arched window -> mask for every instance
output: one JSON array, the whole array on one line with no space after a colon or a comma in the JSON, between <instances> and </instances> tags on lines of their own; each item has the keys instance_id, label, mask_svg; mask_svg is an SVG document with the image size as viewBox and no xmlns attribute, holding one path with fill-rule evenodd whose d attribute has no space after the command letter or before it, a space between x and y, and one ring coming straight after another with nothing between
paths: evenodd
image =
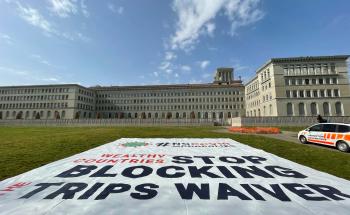
<instances>
[{"instance_id":1,"label":"arched window","mask_svg":"<svg viewBox=\"0 0 350 215\"><path fill-rule=\"evenodd\" d=\"M201 117L201 113L199 112L197 114L199 120Z\"/></svg>"},{"instance_id":2,"label":"arched window","mask_svg":"<svg viewBox=\"0 0 350 215\"><path fill-rule=\"evenodd\" d=\"M272 104L270 104L269 107L269 115L272 116L273 112Z\"/></svg>"},{"instance_id":3,"label":"arched window","mask_svg":"<svg viewBox=\"0 0 350 215\"><path fill-rule=\"evenodd\" d=\"M208 119L208 112L205 112L204 114L204 118L207 119Z\"/></svg>"},{"instance_id":4,"label":"arched window","mask_svg":"<svg viewBox=\"0 0 350 215\"><path fill-rule=\"evenodd\" d=\"M292 116L293 114L293 107L292 103L287 103L287 114L288 116Z\"/></svg>"},{"instance_id":5,"label":"arched window","mask_svg":"<svg viewBox=\"0 0 350 215\"><path fill-rule=\"evenodd\" d=\"M48 111L47 114L47 118L50 118L51 116L51 111ZM35 115L35 114L34 113L34 115Z\"/></svg>"},{"instance_id":6,"label":"arched window","mask_svg":"<svg viewBox=\"0 0 350 215\"><path fill-rule=\"evenodd\" d=\"M329 116L330 114L330 110L329 103L328 102L324 102L323 105L323 115L325 116Z\"/></svg>"},{"instance_id":7,"label":"arched window","mask_svg":"<svg viewBox=\"0 0 350 215\"><path fill-rule=\"evenodd\" d=\"M220 112L219 114L219 118L222 119L223 117L223 112Z\"/></svg>"},{"instance_id":8,"label":"arched window","mask_svg":"<svg viewBox=\"0 0 350 215\"><path fill-rule=\"evenodd\" d=\"M158 118L158 113L155 113L155 118Z\"/></svg>"},{"instance_id":9,"label":"arched window","mask_svg":"<svg viewBox=\"0 0 350 215\"><path fill-rule=\"evenodd\" d=\"M63 110L61 115L63 120L65 117L66 112L64 111ZM91 115L88 116L91 117Z\"/></svg>"},{"instance_id":10,"label":"arched window","mask_svg":"<svg viewBox=\"0 0 350 215\"><path fill-rule=\"evenodd\" d=\"M231 118L231 112L228 112L227 116L228 114L228 118Z\"/></svg>"},{"instance_id":11,"label":"arched window","mask_svg":"<svg viewBox=\"0 0 350 215\"><path fill-rule=\"evenodd\" d=\"M148 118L151 118L151 113L148 113Z\"/></svg>"},{"instance_id":12,"label":"arched window","mask_svg":"<svg viewBox=\"0 0 350 215\"><path fill-rule=\"evenodd\" d=\"M212 114L212 118L215 119L216 117L216 113L214 111Z\"/></svg>"},{"instance_id":13,"label":"arched window","mask_svg":"<svg viewBox=\"0 0 350 215\"><path fill-rule=\"evenodd\" d=\"M176 113L176 117L177 119L181 116L180 115L177 111Z\"/></svg>"},{"instance_id":14,"label":"arched window","mask_svg":"<svg viewBox=\"0 0 350 215\"><path fill-rule=\"evenodd\" d=\"M335 111L337 116L342 116L343 114L342 107L342 103L340 102L336 102L335 105Z\"/></svg>"},{"instance_id":15,"label":"arched window","mask_svg":"<svg viewBox=\"0 0 350 215\"><path fill-rule=\"evenodd\" d=\"M186 118L186 112L183 112L183 118Z\"/></svg>"},{"instance_id":16,"label":"arched window","mask_svg":"<svg viewBox=\"0 0 350 215\"><path fill-rule=\"evenodd\" d=\"M311 115L314 116L318 114L317 109L317 105L314 101L313 104L312 102L310 106L311 110Z\"/></svg>"},{"instance_id":17,"label":"arched window","mask_svg":"<svg viewBox=\"0 0 350 215\"><path fill-rule=\"evenodd\" d=\"M304 103L299 103L298 108L299 106L299 116L305 116L305 107Z\"/></svg>"}]
</instances>

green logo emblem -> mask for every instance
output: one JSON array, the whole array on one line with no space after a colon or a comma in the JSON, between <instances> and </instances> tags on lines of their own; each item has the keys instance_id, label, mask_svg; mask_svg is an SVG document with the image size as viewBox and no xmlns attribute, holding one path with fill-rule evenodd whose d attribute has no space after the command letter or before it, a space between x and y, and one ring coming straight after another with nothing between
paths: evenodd
<instances>
[{"instance_id":1,"label":"green logo emblem","mask_svg":"<svg viewBox=\"0 0 350 215\"><path fill-rule=\"evenodd\" d=\"M127 147L136 147L147 146L148 144L149 143L139 142L130 142L122 144L122 146Z\"/></svg>"}]
</instances>

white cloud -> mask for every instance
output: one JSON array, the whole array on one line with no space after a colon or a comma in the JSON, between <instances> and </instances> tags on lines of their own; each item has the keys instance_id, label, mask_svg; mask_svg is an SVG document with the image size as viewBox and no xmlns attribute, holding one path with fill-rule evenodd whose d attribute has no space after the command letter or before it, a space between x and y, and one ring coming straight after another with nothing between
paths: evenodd
<instances>
[{"instance_id":1,"label":"white cloud","mask_svg":"<svg viewBox=\"0 0 350 215\"><path fill-rule=\"evenodd\" d=\"M114 13L118 13L119 15L123 14L124 10L124 7L121 6L117 7L113 4L112 3L108 3L107 6L110 11Z\"/></svg>"},{"instance_id":2,"label":"white cloud","mask_svg":"<svg viewBox=\"0 0 350 215\"><path fill-rule=\"evenodd\" d=\"M169 61L177 58L177 55L173 52L166 52L165 55L165 60Z\"/></svg>"},{"instance_id":3,"label":"white cloud","mask_svg":"<svg viewBox=\"0 0 350 215\"><path fill-rule=\"evenodd\" d=\"M61 82L61 78L55 75L51 75L46 72L41 72L39 71L22 69L7 67L0 66L0 73L3 78L2 77L1 84L4 84L11 83L11 85L16 83L17 84L29 83L32 84L39 84L44 82L48 82L55 83ZM5 81L3 81L7 79L12 81L11 82Z\"/></svg>"},{"instance_id":4,"label":"white cloud","mask_svg":"<svg viewBox=\"0 0 350 215\"><path fill-rule=\"evenodd\" d=\"M4 41L6 41L4 42L10 45L14 44L13 43L13 40L9 35L0 33L0 39Z\"/></svg>"},{"instance_id":5,"label":"white cloud","mask_svg":"<svg viewBox=\"0 0 350 215\"><path fill-rule=\"evenodd\" d=\"M18 1L17 3L17 8L19 12L20 17L25 20L29 24L39 28L48 34L56 34L56 30L53 28L52 24L41 15L38 10L35 9L28 6L29 7L26 7L22 6Z\"/></svg>"},{"instance_id":6,"label":"white cloud","mask_svg":"<svg viewBox=\"0 0 350 215\"><path fill-rule=\"evenodd\" d=\"M41 56L37 54L32 54L34 55L29 56L34 59L40 63L41 63L48 66L54 66L45 59Z\"/></svg>"},{"instance_id":7,"label":"white cloud","mask_svg":"<svg viewBox=\"0 0 350 215\"><path fill-rule=\"evenodd\" d=\"M186 72L190 72L191 71L191 67L187 65L182 65L181 68L182 71Z\"/></svg>"},{"instance_id":8,"label":"white cloud","mask_svg":"<svg viewBox=\"0 0 350 215\"><path fill-rule=\"evenodd\" d=\"M205 69L210 63L210 61L208 60L205 60L198 62L199 66L203 69Z\"/></svg>"},{"instance_id":9,"label":"white cloud","mask_svg":"<svg viewBox=\"0 0 350 215\"><path fill-rule=\"evenodd\" d=\"M64 18L69 17L72 13L73 15L77 14L78 10L77 4L77 0L49 0L49 1L51 5L50 10L58 16Z\"/></svg>"},{"instance_id":10,"label":"white cloud","mask_svg":"<svg viewBox=\"0 0 350 215\"><path fill-rule=\"evenodd\" d=\"M156 77L160 76L159 75L159 73L157 72L153 72L153 75Z\"/></svg>"},{"instance_id":11,"label":"white cloud","mask_svg":"<svg viewBox=\"0 0 350 215\"><path fill-rule=\"evenodd\" d=\"M263 16L263 12L257 8L258 4L261 0L175 0L173 4L173 9L177 16L176 28L175 32L170 39L170 45L172 49L181 49L186 51L193 50L201 35L206 35L213 36L215 28L214 20L221 10L223 13L228 18L231 24L229 34L234 35L239 27L245 26L260 20Z\"/></svg>"},{"instance_id":12,"label":"white cloud","mask_svg":"<svg viewBox=\"0 0 350 215\"><path fill-rule=\"evenodd\" d=\"M160 70L165 70L169 69L169 68L171 65L171 63L167 61L164 61L164 63L163 61L159 67Z\"/></svg>"},{"instance_id":13,"label":"white cloud","mask_svg":"<svg viewBox=\"0 0 350 215\"><path fill-rule=\"evenodd\" d=\"M89 17L90 15L89 11L87 9L86 0L81 0L80 4L81 10L82 12L85 17Z\"/></svg>"}]
</instances>

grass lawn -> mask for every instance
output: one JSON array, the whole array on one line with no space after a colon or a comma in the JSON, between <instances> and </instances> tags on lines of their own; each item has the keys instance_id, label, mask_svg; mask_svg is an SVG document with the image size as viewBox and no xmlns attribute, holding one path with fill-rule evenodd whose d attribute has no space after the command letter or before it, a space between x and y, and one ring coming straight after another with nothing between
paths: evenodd
<instances>
[{"instance_id":1,"label":"grass lawn","mask_svg":"<svg viewBox=\"0 0 350 215\"><path fill-rule=\"evenodd\" d=\"M219 133L214 131L218 127L187 127L183 128L175 127L91 127L93 128L84 127L0 127L0 180L22 173L49 163L103 144L124 137L163 137L167 138L174 137L223 138L227 137L254 147L262 149L266 151L307 166L350 180L350 158L349 154L342 153L324 148L319 148L263 137L259 137L251 135L246 135Z\"/></svg>"}]
</instances>

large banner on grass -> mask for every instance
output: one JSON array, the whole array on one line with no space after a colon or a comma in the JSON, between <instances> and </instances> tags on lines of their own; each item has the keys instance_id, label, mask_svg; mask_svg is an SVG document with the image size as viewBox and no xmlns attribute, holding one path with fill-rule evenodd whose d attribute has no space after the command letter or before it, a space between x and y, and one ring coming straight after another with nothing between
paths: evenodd
<instances>
[{"instance_id":1,"label":"large banner on grass","mask_svg":"<svg viewBox=\"0 0 350 215\"><path fill-rule=\"evenodd\" d=\"M296 214L334 214L341 215L350 214L350 181L345 180L289 161L274 155L239 143L230 139L131 139L123 138L79 154L52 163L12 178L0 182L0 214L153 214L267 214L271 215Z\"/></svg>"}]
</instances>

